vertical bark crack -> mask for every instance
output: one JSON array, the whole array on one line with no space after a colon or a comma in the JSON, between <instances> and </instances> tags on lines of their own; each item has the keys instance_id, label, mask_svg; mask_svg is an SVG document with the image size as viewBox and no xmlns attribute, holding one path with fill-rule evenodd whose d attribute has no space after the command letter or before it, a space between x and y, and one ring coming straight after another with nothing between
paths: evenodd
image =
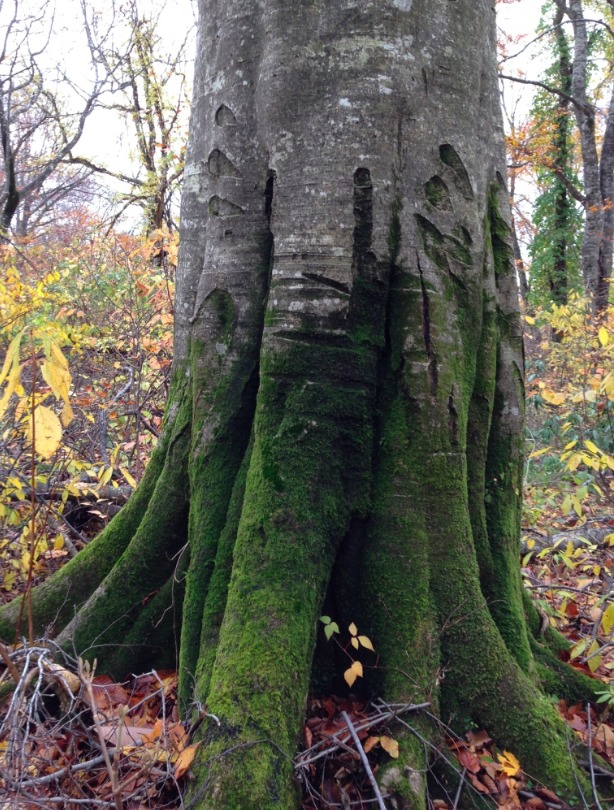
<instances>
[{"instance_id":1,"label":"vertical bark crack","mask_svg":"<svg viewBox=\"0 0 614 810\"><path fill-rule=\"evenodd\" d=\"M453 446L458 445L458 410L455 401L454 390L452 389L449 396L448 405L448 417L450 441Z\"/></svg>"},{"instance_id":2,"label":"vertical bark crack","mask_svg":"<svg viewBox=\"0 0 614 810\"><path fill-rule=\"evenodd\" d=\"M276 178L276 172L270 169L268 175L265 187L264 198L264 212L267 224L267 230L264 260L265 264L268 268L266 295L268 297L271 284L272 271L274 256L274 236L271 227L273 212L274 190Z\"/></svg>"},{"instance_id":3,"label":"vertical bark crack","mask_svg":"<svg viewBox=\"0 0 614 810\"><path fill-rule=\"evenodd\" d=\"M353 197L355 224L353 235L353 267L355 275L372 278L375 272L376 257L371 249L373 230L373 185L369 169L362 167L357 169L354 174L354 192Z\"/></svg>"},{"instance_id":4,"label":"vertical bark crack","mask_svg":"<svg viewBox=\"0 0 614 810\"><path fill-rule=\"evenodd\" d=\"M438 372L436 356L432 346L431 327L430 304L423 272L420 262L419 256L417 254L417 264L419 272L422 298L422 313L423 335L427 359L427 366L429 378L431 395L435 397L437 393L438 381Z\"/></svg>"}]
</instances>

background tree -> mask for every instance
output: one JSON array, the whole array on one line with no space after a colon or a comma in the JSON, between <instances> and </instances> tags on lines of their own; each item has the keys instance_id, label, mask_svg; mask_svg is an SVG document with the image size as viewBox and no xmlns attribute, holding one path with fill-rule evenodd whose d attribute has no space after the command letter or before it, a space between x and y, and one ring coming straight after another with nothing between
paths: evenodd
<instances>
[{"instance_id":1,"label":"background tree","mask_svg":"<svg viewBox=\"0 0 614 810\"><path fill-rule=\"evenodd\" d=\"M578 205L586 201L578 192L579 182L576 176L571 105L572 79L571 53L567 34L563 25L563 11L555 6L551 29L552 49L554 61L543 79L548 85L560 90L563 94L556 96L541 88L536 95L532 109L534 162L539 193L535 200L533 214L534 236L530 247L533 302L566 304L569 290L577 286L579 281L582 223L583 217Z\"/></svg>"},{"instance_id":2,"label":"background tree","mask_svg":"<svg viewBox=\"0 0 614 810\"><path fill-rule=\"evenodd\" d=\"M170 53L164 49L159 28L161 11L150 16L144 15L135 0L122 6L115 35L119 44L106 51L96 50L93 55L107 73L115 71L122 77L122 90L104 105L105 109L118 113L128 122L134 142L133 167L121 170L72 152L71 163L120 182L120 204L113 218L116 222L127 208L135 205L142 209L146 235L161 229L175 230L175 219L178 207L178 193L184 165L189 86L187 75L189 64L186 52L193 39L192 26L188 24L186 36ZM127 40L127 45L122 41L122 33Z\"/></svg>"},{"instance_id":3,"label":"background tree","mask_svg":"<svg viewBox=\"0 0 614 810\"><path fill-rule=\"evenodd\" d=\"M585 682L562 667L552 650L559 643L524 598L518 565L523 413L522 341L511 249L495 56L495 20L489 0L376 0L369 4L229 0L204 4L183 202L181 257L176 310L174 377L162 439L133 498L103 533L32 595L32 619L39 632L53 623L60 644L98 658L101 666L120 672L166 662L178 643L184 704L205 702L221 725L205 725L192 802L198 808L292 808L297 802L291 767L312 672L325 690L338 664L316 641L317 619L323 609L341 622L357 621L377 646L367 685L392 701L429 701L432 710L401 736L400 761L380 770L380 783L398 807L423 807L428 745L439 733L430 716L483 725L571 802L584 781L570 760L559 720L540 688L587 695ZM2 608L0 633L14 635L19 603Z\"/></svg>"},{"instance_id":4,"label":"background tree","mask_svg":"<svg viewBox=\"0 0 614 810\"><path fill-rule=\"evenodd\" d=\"M581 264L584 283L597 311L602 311L607 304L609 279L612 268L612 240L614 232L614 216L612 204L614 176L614 86L611 75L611 60L606 60L607 67L596 88L593 81L595 49L606 55L612 51L612 4L595 1L589 3L591 11L597 10L598 15L587 17L583 0L553 0L558 12L555 27L570 26L573 33L573 49L570 92L566 93L554 83L504 74L502 78L539 87L559 99L562 106L565 102L573 112L579 136L582 171L582 183L579 188L570 177L558 170L557 175L565 184L569 194L584 205L584 229L581 252ZM604 96L606 100L605 110L600 109L600 101Z\"/></svg>"},{"instance_id":5,"label":"background tree","mask_svg":"<svg viewBox=\"0 0 614 810\"><path fill-rule=\"evenodd\" d=\"M21 204L19 231L23 236L37 209L39 214L41 205L56 204L86 181L90 171L64 168L67 159L83 135L86 122L105 93L116 88L114 69L103 71L93 64L90 78L84 84L75 82L68 74L62 64L51 59L48 46L55 22L54 6L50 0L33 13L25 9L20 0L0 6L0 139L2 146L2 193L0 197L0 231L6 236ZM91 50L103 51L110 29L100 31L85 3L80 2L84 31Z\"/></svg>"}]
</instances>

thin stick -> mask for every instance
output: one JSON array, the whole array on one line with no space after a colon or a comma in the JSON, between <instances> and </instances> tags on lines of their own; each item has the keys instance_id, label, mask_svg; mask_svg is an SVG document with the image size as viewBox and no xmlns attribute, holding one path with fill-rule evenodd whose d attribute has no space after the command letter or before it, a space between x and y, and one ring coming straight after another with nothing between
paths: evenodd
<instances>
[{"instance_id":1,"label":"thin stick","mask_svg":"<svg viewBox=\"0 0 614 810\"><path fill-rule=\"evenodd\" d=\"M0 642L0 656L5 664L10 675L15 684L18 685L21 677L17 668L11 658L5 645Z\"/></svg>"},{"instance_id":2,"label":"thin stick","mask_svg":"<svg viewBox=\"0 0 614 810\"><path fill-rule=\"evenodd\" d=\"M347 713L343 710L342 717L348 728L355 744L370 782L373 788L380 810L386 810L385 804L378 785L376 781L369 762L355 729Z\"/></svg>"},{"instance_id":3,"label":"thin stick","mask_svg":"<svg viewBox=\"0 0 614 810\"><path fill-rule=\"evenodd\" d=\"M88 662L79 659L79 674L85 686L87 699L91 710L94 726L98 736L104 762L111 781L112 793L116 810L124 810L119 783L118 784L117 774L110 757L106 741L98 718L98 714L92 687L93 671L90 667ZM117 739L118 747L121 741Z\"/></svg>"},{"instance_id":4,"label":"thin stick","mask_svg":"<svg viewBox=\"0 0 614 810\"><path fill-rule=\"evenodd\" d=\"M460 776L459 784L457 790L454 800L453 806L453 810L457 810L459 803L462 791L465 781L466 772L466 768L464 768Z\"/></svg>"}]
</instances>

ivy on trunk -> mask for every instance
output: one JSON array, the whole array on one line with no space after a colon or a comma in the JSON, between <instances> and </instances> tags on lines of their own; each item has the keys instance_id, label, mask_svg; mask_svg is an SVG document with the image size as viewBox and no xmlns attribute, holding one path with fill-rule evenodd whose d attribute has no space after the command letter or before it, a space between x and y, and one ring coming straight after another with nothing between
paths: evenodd
<instances>
[{"instance_id":1,"label":"ivy on trunk","mask_svg":"<svg viewBox=\"0 0 614 810\"><path fill-rule=\"evenodd\" d=\"M265 0L230 0L204 3L183 201L174 376L164 436L132 501L95 541L32 595L37 629L52 623L60 644L99 659L99 667L121 673L178 659L184 712L204 703L221 724L204 723L191 798L195 808L294 808L299 802L292 769L309 687L325 692L341 673L316 637L322 611L347 624L354 622L371 638L379 655L364 684L390 701L430 701L435 715L460 727L475 721L528 764L532 772L571 801L585 782L570 761L562 725L541 688L588 694L585 682L560 667L523 592L518 562L522 471L523 389L522 336L510 239L495 58L495 18L490 0L374 0L368 3ZM391 807L424 808L428 746L408 730L400 735L400 758L378 774ZM10 605L0 613L0 634L12 634L19 605ZM436 742L438 732L423 719L419 735Z\"/></svg>"}]
</instances>

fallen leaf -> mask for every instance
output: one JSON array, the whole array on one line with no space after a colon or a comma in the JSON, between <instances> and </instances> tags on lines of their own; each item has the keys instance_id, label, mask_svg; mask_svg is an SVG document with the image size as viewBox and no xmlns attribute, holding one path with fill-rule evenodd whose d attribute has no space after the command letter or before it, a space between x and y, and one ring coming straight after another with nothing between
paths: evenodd
<instances>
[{"instance_id":1,"label":"fallen leaf","mask_svg":"<svg viewBox=\"0 0 614 810\"><path fill-rule=\"evenodd\" d=\"M520 764L517 758L510 752L504 751L502 755L498 754L497 757L502 767L502 770L505 775L513 777L519 774L521 770Z\"/></svg>"},{"instance_id":2,"label":"fallen leaf","mask_svg":"<svg viewBox=\"0 0 614 810\"><path fill-rule=\"evenodd\" d=\"M380 741L380 737L369 736L362 746L366 754L375 747Z\"/></svg>"},{"instance_id":3,"label":"fallen leaf","mask_svg":"<svg viewBox=\"0 0 614 810\"><path fill-rule=\"evenodd\" d=\"M393 759L397 759L399 756L399 743L395 740L387 736L382 736L380 739L380 743L382 747Z\"/></svg>"},{"instance_id":4,"label":"fallen leaf","mask_svg":"<svg viewBox=\"0 0 614 810\"><path fill-rule=\"evenodd\" d=\"M461 766L472 772L477 774L481 769L481 765L476 755L472 753L466 748L459 750L456 754L457 758Z\"/></svg>"},{"instance_id":5,"label":"fallen leaf","mask_svg":"<svg viewBox=\"0 0 614 810\"><path fill-rule=\"evenodd\" d=\"M199 742L188 746L180 753L175 764L175 778L180 779L189 769L193 761L196 752L201 743Z\"/></svg>"}]
</instances>

